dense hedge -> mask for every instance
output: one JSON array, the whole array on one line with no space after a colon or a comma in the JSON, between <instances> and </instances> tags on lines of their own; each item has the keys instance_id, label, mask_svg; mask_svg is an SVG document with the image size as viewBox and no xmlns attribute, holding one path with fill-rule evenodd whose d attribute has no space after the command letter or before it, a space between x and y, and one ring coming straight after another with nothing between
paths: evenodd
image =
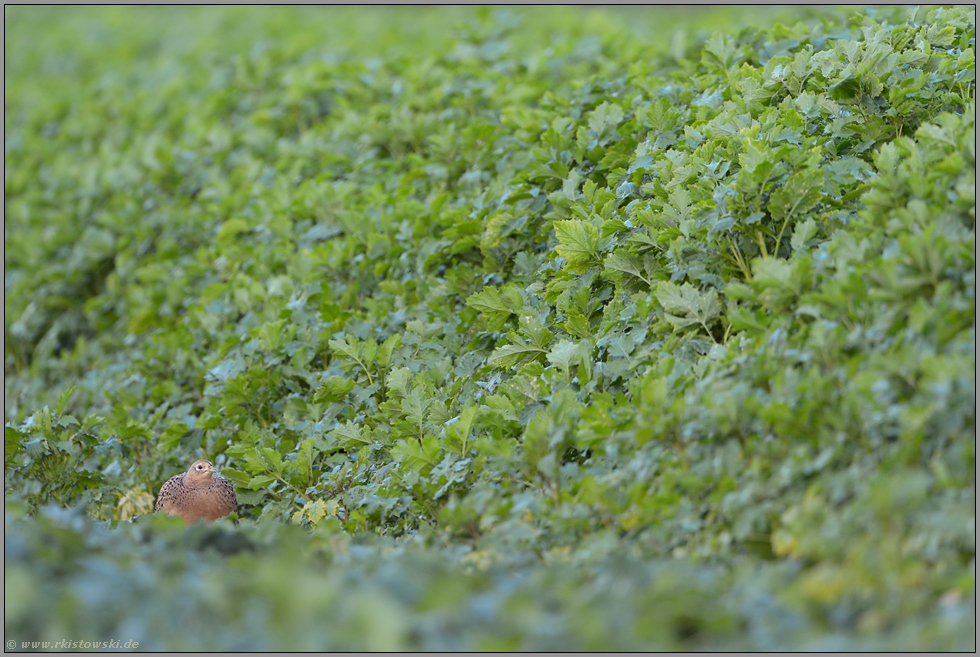
<instances>
[{"instance_id":1,"label":"dense hedge","mask_svg":"<svg viewBox=\"0 0 980 657\"><path fill-rule=\"evenodd\" d=\"M123 9L5 8L5 638L17 641L137 641L145 649L918 649L975 649L975 10L969 9L597 10ZM161 482L204 455L239 489L240 518L186 529L179 520L148 515Z\"/></svg>"}]
</instances>

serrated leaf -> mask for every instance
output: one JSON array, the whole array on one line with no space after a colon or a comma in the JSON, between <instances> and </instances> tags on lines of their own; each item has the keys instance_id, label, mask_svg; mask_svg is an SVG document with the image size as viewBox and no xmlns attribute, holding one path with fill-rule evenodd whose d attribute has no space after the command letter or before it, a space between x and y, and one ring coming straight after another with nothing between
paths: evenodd
<instances>
[{"instance_id":1,"label":"serrated leaf","mask_svg":"<svg viewBox=\"0 0 980 657\"><path fill-rule=\"evenodd\" d=\"M707 332L710 324L717 318L721 311L721 306L717 294L713 289L704 294L688 283L679 286L670 282L662 282L658 285L655 295L657 299L666 312L668 321L677 328L681 328L697 324L701 325Z\"/></svg>"},{"instance_id":2,"label":"serrated leaf","mask_svg":"<svg viewBox=\"0 0 980 657\"><path fill-rule=\"evenodd\" d=\"M55 413L59 415L63 414L68 401L77 388L75 384L65 389L58 397L55 407Z\"/></svg>"},{"instance_id":3,"label":"serrated leaf","mask_svg":"<svg viewBox=\"0 0 980 657\"><path fill-rule=\"evenodd\" d=\"M272 448L266 447L259 447L258 451L265 466L277 475L281 475L283 467L282 457L279 452Z\"/></svg>"},{"instance_id":4,"label":"serrated leaf","mask_svg":"<svg viewBox=\"0 0 980 657\"><path fill-rule=\"evenodd\" d=\"M328 344L331 349L336 352L345 355L354 360L360 360L361 352L361 344L353 336L345 335L343 339L333 339L329 340Z\"/></svg>"},{"instance_id":5,"label":"serrated leaf","mask_svg":"<svg viewBox=\"0 0 980 657\"><path fill-rule=\"evenodd\" d=\"M338 445L344 448L359 447L371 444L373 441L370 435L365 431L364 427L352 421L348 421L332 429L332 434Z\"/></svg>"},{"instance_id":6,"label":"serrated leaf","mask_svg":"<svg viewBox=\"0 0 980 657\"><path fill-rule=\"evenodd\" d=\"M822 170L814 168L793 173L783 186L772 194L769 205L770 212L776 221L780 222L787 218L801 216L810 210L819 202L824 182L824 174Z\"/></svg>"},{"instance_id":7,"label":"serrated leaf","mask_svg":"<svg viewBox=\"0 0 980 657\"><path fill-rule=\"evenodd\" d=\"M342 399L355 387L356 383L353 379L337 376L331 376L322 382L322 386L314 392L312 402L319 403L332 402Z\"/></svg>"},{"instance_id":8,"label":"serrated leaf","mask_svg":"<svg viewBox=\"0 0 980 657\"><path fill-rule=\"evenodd\" d=\"M623 252L615 252L608 255L604 261L605 270L625 273L641 280L649 286L652 286L652 282L645 274L641 260L636 256L632 254Z\"/></svg>"},{"instance_id":9,"label":"serrated leaf","mask_svg":"<svg viewBox=\"0 0 980 657\"><path fill-rule=\"evenodd\" d=\"M492 365L497 364L507 367L515 365L524 355L531 354L546 353L547 350L525 342L520 337L516 336L517 343L504 345L496 348L489 358L488 363Z\"/></svg>"},{"instance_id":10,"label":"serrated leaf","mask_svg":"<svg viewBox=\"0 0 980 657\"><path fill-rule=\"evenodd\" d=\"M274 477L267 475L258 475L251 478L246 486L251 490L257 490L266 486L275 481L276 481Z\"/></svg>"},{"instance_id":11,"label":"serrated leaf","mask_svg":"<svg viewBox=\"0 0 980 657\"><path fill-rule=\"evenodd\" d=\"M604 102L591 113L589 120L589 128L601 139L608 135L609 132L618 126L624 117L622 109L617 105L612 104L608 102Z\"/></svg>"},{"instance_id":12,"label":"serrated leaf","mask_svg":"<svg viewBox=\"0 0 980 657\"><path fill-rule=\"evenodd\" d=\"M467 305L481 311L488 312L499 312L510 313L511 311L503 301L498 290L492 287L486 287L481 291L470 296L466 301Z\"/></svg>"},{"instance_id":13,"label":"serrated leaf","mask_svg":"<svg viewBox=\"0 0 980 657\"><path fill-rule=\"evenodd\" d=\"M591 344L585 340L575 343L565 340L560 340L548 353L546 359L564 372L566 379L570 377L572 366L581 365L583 376L590 369L591 359Z\"/></svg>"},{"instance_id":14,"label":"serrated leaf","mask_svg":"<svg viewBox=\"0 0 980 657\"><path fill-rule=\"evenodd\" d=\"M174 449L180 442L182 437L189 431L189 427L183 423L172 423L161 432L158 443L158 448L163 453L168 453Z\"/></svg>"},{"instance_id":15,"label":"serrated leaf","mask_svg":"<svg viewBox=\"0 0 980 657\"><path fill-rule=\"evenodd\" d=\"M337 503L334 499L328 502L318 498L307 502L303 507L292 515L292 521L296 524L301 524L305 518L314 528L325 517L329 514L335 513L338 507Z\"/></svg>"},{"instance_id":16,"label":"serrated leaf","mask_svg":"<svg viewBox=\"0 0 980 657\"><path fill-rule=\"evenodd\" d=\"M510 316L519 312L523 306L523 299L520 292L516 286L510 285L499 290L489 286L467 298L466 304L482 312L485 316L492 330L501 330Z\"/></svg>"},{"instance_id":17,"label":"serrated leaf","mask_svg":"<svg viewBox=\"0 0 980 657\"><path fill-rule=\"evenodd\" d=\"M791 240L791 246L794 252L799 252L805 247L807 242L817 234L817 226L815 221L811 218L807 218L806 220L796 225Z\"/></svg>"},{"instance_id":18,"label":"serrated leaf","mask_svg":"<svg viewBox=\"0 0 980 657\"><path fill-rule=\"evenodd\" d=\"M446 423L446 436L448 444L455 449L460 456L464 456L468 450L469 441L478 412L478 408L474 405L468 405L462 410L458 416Z\"/></svg>"},{"instance_id":19,"label":"serrated leaf","mask_svg":"<svg viewBox=\"0 0 980 657\"><path fill-rule=\"evenodd\" d=\"M392 457L397 461L406 465L413 470L429 471L441 460L439 456L440 448L439 440L432 436L427 435L420 439L400 439L391 449Z\"/></svg>"},{"instance_id":20,"label":"serrated leaf","mask_svg":"<svg viewBox=\"0 0 980 657\"><path fill-rule=\"evenodd\" d=\"M597 262L597 251L599 243L599 229L590 223L578 220L555 221L554 227L559 244L556 250L560 255L566 259L573 270L580 270L583 266Z\"/></svg>"},{"instance_id":21,"label":"serrated leaf","mask_svg":"<svg viewBox=\"0 0 980 657\"><path fill-rule=\"evenodd\" d=\"M401 408L407 420L417 427L421 434L421 429L427 418L429 410L432 407L433 401L420 386L416 386L401 402Z\"/></svg>"},{"instance_id":22,"label":"serrated leaf","mask_svg":"<svg viewBox=\"0 0 980 657\"><path fill-rule=\"evenodd\" d=\"M252 478L248 475L236 469L226 467L222 467L220 472L221 476L237 485L247 487Z\"/></svg>"},{"instance_id":23,"label":"serrated leaf","mask_svg":"<svg viewBox=\"0 0 980 657\"><path fill-rule=\"evenodd\" d=\"M305 485L312 485L314 478L313 470L314 450L314 438L308 438L300 444L296 454L296 466Z\"/></svg>"},{"instance_id":24,"label":"serrated leaf","mask_svg":"<svg viewBox=\"0 0 980 657\"><path fill-rule=\"evenodd\" d=\"M411 370L407 367L398 367L391 370L388 375L386 383L389 398L402 398L407 395L412 376Z\"/></svg>"}]
</instances>

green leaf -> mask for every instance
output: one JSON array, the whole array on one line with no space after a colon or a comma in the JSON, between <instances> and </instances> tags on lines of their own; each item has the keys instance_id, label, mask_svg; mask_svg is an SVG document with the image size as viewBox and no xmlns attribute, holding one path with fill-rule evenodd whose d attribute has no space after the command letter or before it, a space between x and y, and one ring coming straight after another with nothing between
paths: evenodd
<instances>
[{"instance_id":1,"label":"green leaf","mask_svg":"<svg viewBox=\"0 0 980 657\"><path fill-rule=\"evenodd\" d=\"M278 477L282 475L283 466L282 457L279 452L272 448L266 447L258 447L258 453L260 454L261 460L268 470L273 473Z\"/></svg>"},{"instance_id":2,"label":"green leaf","mask_svg":"<svg viewBox=\"0 0 980 657\"><path fill-rule=\"evenodd\" d=\"M252 478L248 475L238 470L232 468L224 467L220 471L221 476L238 486L244 487L248 487Z\"/></svg>"},{"instance_id":3,"label":"green leaf","mask_svg":"<svg viewBox=\"0 0 980 657\"><path fill-rule=\"evenodd\" d=\"M369 445L373 442L373 438L369 433L365 431L364 427L352 421L348 421L332 429L332 434L338 445L343 448L358 448L365 445Z\"/></svg>"},{"instance_id":4,"label":"green leaf","mask_svg":"<svg viewBox=\"0 0 980 657\"><path fill-rule=\"evenodd\" d=\"M389 373L386 383L389 397L394 398L404 398L408 393L409 388L411 384L412 373L410 369L406 367L393 368Z\"/></svg>"},{"instance_id":5,"label":"green leaf","mask_svg":"<svg viewBox=\"0 0 980 657\"><path fill-rule=\"evenodd\" d=\"M489 358L488 363L492 365L496 364L505 367L511 367L520 362L523 356L530 354L548 353L546 349L527 342L518 335L511 335L513 343L504 345L496 348Z\"/></svg>"},{"instance_id":6,"label":"green leaf","mask_svg":"<svg viewBox=\"0 0 980 657\"><path fill-rule=\"evenodd\" d=\"M172 451L179 445L182 438L187 434L190 429L185 423L177 423L169 424L161 433L159 438L158 447L162 453L167 453Z\"/></svg>"},{"instance_id":7,"label":"green leaf","mask_svg":"<svg viewBox=\"0 0 980 657\"><path fill-rule=\"evenodd\" d=\"M467 305L478 310L486 316L491 330L501 330L510 316L519 313L523 305L523 298L516 286L506 286L501 290L488 286L479 292L470 296L466 301Z\"/></svg>"},{"instance_id":8,"label":"green leaf","mask_svg":"<svg viewBox=\"0 0 980 657\"><path fill-rule=\"evenodd\" d=\"M579 365L581 375L587 377L591 367L592 348L590 343L584 340L576 343L561 339L547 354L548 361L557 366L564 374L566 381L570 379L573 366Z\"/></svg>"},{"instance_id":9,"label":"green leaf","mask_svg":"<svg viewBox=\"0 0 980 657\"><path fill-rule=\"evenodd\" d=\"M597 138L601 140L607 138L611 133L622 121L624 117L622 109L617 105L612 104L608 102L603 102L592 112L589 118L589 128L596 134Z\"/></svg>"},{"instance_id":10,"label":"green leaf","mask_svg":"<svg viewBox=\"0 0 980 657\"><path fill-rule=\"evenodd\" d=\"M598 259L599 233L598 229L590 223L578 220L556 221L554 226L559 244L556 251L568 261L569 268L573 271L582 271L586 266L597 263Z\"/></svg>"},{"instance_id":11,"label":"green leaf","mask_svg":"<svg viewBox=\"0 0 980 657\"><path fill-rule=\"evenodd\" d=\"M420 440L414 438L410 439L401 439L391 448L391 455L396 461L405 465L412 470L426 472L430 471L441 459L439 442L435 437L427 435Z\"/></svg>"},{"instance_id":12,"label":"green leaf","mask_svg":"<svg viewBox=\"0 0 980 657\"><path fill-rule=\"evenodd\" d=\"M257 490L265 487L277 480L273 477L268 475L259 475L251 478L246 486L251 490Z\"/></svg>"},{"instance_id":13,"label":"green leaf","mask_svg":"<svg viewBox=\"0 0 980 657\"><path fill-rule=\"evenodd\" d=\"M331 376L323 381L321 387L314 392L313 399L314 403L322 403L336 401L342 399L355 387L356 383L354 380L345 377L335 376Z\"/></svg>"},{"instance_id":14,"label":"green leaf","mask_svg":"<svg viewBox=\"0 0 980 657\"><path fill-rule=\"evenodd\" d=\"M812 209L820 200L822 196L821 191L824 184L824 174L822 170L814 168L793 173L783 186L772 194L769 205L770 213L777 222L804 215Z\"/></svg>"},{"instance_id":15,"label":"green leaf","mask_svg":"<svg viewBox=\"0 0 980 657\"><path fill-rule=\"evenodd\" d=\"M293 514L291 519L294 524L301 524L304 518L314 526L325 514L325 509L322 504L322 500L316 500L318 501L305 503L304 507Z\"/></svg>"},{"instance_id":16,"label":"green leaf","mask_svg":"<svg viewBox=\"0 0 980 657\"><path fill-rule=\"evenodd\" d=\"M313 470L315 456L314 451L314 438L306 438L300 445L297 451L296 463L296 467L303 482L302 486L309 486L313 484L315 480L314 469Z\"/></svg>"},{"instance_id":17,"label":"green leaf","mask_svg":"<svg viewBox=\"0 0 980 657\"><path fill-rule=\"evenodd\" d=\"M606 272L618 272L625 273L641 280L649 286L653 287L653 281L645 274L646 264L650 265L654 262L653 258L645 259L642 263L640 258L632 254L624 252L614 252L607 256L604 262Z\"/></svg>"},{"instance_id":18,"label":"green leaf","mask_svg":"<svg viewBox=\"0 0 980 657\"><path fill-rule=\"evenodd\" d=\"M342 340L336 339L329 340L328 344L333 351L346 356L354 360L359 361L361 357L362 347L362 343L352 336L346 335Z\"/></svg>"},{"instance_id":19,"label":"green leaf","mask_svg":"<svg viewBox=\"0 0 980 657\"><path fill-rule=\"evenodd\" d=\"M797 224L794 230L791 240L791 246L794 252L799 252L803 250L808 242L816 236L818 229L815 222L812 218L808 218L803 222Z\"/></svg>"},{"instance_id":20,"label":"green leaf","mask_svg":"<svg viewBox=\"0 0 980 657\"><path fill-rule=\"evenodd\" d=\"M71 385L59 394L55 407L55 413L58 415L62 415L69 399L77 389L77 385Z\"/></svg>"},{"instance_id":21,"label":"green leaf","mask_svg":"<svg viewBox=\"0 0 980 657\"><path fill-rule=\"evenodd\" d=\"M448 422L446 426L446 434L448 443L460 456L464 456L468 453L470 445L470 439L478 412L477 406L473 405L469 405L462 409L459 415Z\"/></svg>"},{"instance_id":22,"label":"green leaf","mask_svg":"<svg viewBox=\"0 0 980 657\"><path fill-rule=\"evenodd\" d=\"M433 400L425 394L421 387L417 386L401 401L401 408L407 420L417 427L421 436L423 426L427 419L429 411L433 404Z\"/></svg>"},{"instance_id":23,"label":"green leaf","mask_svg":"<svg viewBox=\"0 0 980 657\"><path fill-rule=\"evenodd\" d=\"M717 294L713 289L703 294L687 282L680 286L669 282L660 282L655 293L657 299L666 312L666 319L676 328L682 328L696 324L702 326L706 332L710 333L710 326L718 317L721 311L721 306Z\"/></svg>"}]
</instances>

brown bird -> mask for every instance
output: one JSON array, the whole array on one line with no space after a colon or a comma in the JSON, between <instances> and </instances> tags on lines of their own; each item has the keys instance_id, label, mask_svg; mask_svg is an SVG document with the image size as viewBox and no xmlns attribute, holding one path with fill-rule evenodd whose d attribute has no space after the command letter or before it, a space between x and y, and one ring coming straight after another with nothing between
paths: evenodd
<instances>
[{"instance_id":1,"label":"brown bird","mask_svg":"<svg viewBox=\"0 0 980 657\"><path fill-rule=\"evenodd\" d=\"M155 511L162 511L169 515L182 517L186 525L202 519L210 523L237 510L237 498L232 484L216 473L211 462L204 460L196 460L186 472L173 476L161 487L155 506Z\"/></svg>"}]
</instances>

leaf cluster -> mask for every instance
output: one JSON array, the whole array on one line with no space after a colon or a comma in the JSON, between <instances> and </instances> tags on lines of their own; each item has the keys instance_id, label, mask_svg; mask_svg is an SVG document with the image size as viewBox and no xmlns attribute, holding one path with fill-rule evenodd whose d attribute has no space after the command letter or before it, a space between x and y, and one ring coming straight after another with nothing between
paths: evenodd
<instances>
[{"instance_id":1,"label":"leaf cluster","mask_svg":"<svg viewBox=\"0 0 980 657\"><path fill-rule=\"evenodd\" d=\"M625 11L469 10L393 13L295 9L264 15L212 8L173 13L163 39L156 27L164 9L48 13L13 7L5 97L5 476L12 635L49 636L69 628L140 629L150 649L201 649L191 635L218 649L668 649L971 649L975 624L975 13L971 8L875 9L793 8L770 13ZM238 489L240 524L186 530L150 513L159 484L200 456L210 458Z\"/></svg>"}]
</instances>

